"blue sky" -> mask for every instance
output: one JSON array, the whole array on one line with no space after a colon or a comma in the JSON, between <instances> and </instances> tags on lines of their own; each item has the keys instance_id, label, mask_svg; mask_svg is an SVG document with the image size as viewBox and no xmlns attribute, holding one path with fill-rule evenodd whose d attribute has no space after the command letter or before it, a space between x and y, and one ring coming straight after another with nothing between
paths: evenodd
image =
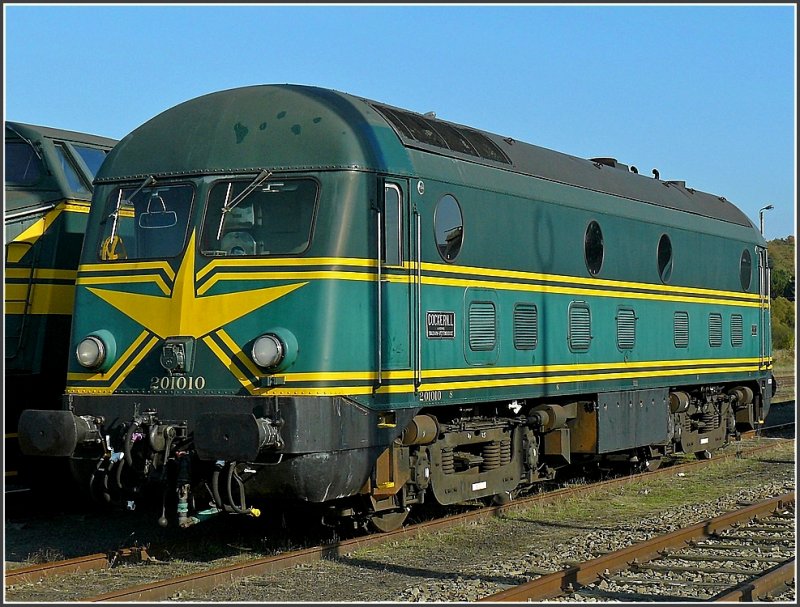
<instances>
[{"instance_id":1,"label":"blue sky","mask_svg":"<svg viewBox=\"0 0 800 607\"><path fill-rule=\"evenodd\" d=\"M4 118L120 138L168 107L209 92L251 84L290 83L324 86L418 112L436 111L438 117L581 157L611 156L648 174L657 167L662 179L686 180L687 186L727 197L758 224L759 208L772 203L776 208L764 214L767 239L796 233L796 99L795 92L796 9L790 5L595 5L315 6L243 5L195 6L8 5L4 5Z\"/></svg>"}]
</instances>

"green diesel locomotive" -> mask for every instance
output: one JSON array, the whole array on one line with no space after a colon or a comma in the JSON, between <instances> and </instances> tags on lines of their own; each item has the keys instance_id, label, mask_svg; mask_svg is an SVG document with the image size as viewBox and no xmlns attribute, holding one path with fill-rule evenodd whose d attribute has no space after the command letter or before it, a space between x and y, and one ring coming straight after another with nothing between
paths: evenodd
<instances>
[{"instance_id":1,"label":"green diesel locomotive","mask_svg":"<svg viewBox=\"0 0 800 607\"><path fill-rule=\"evenodd\" d=\"M23 480L17 440L17 422L23 408L31 407L58 409L64 392L67 369L70 321L74 297L74 287L83 236L89 211L94 176L116 140L71 131L7 121L5 125L5 282L5 396L4 400L5 486L8 491L27 488L29 479Z\"/></svg>"},{"instance_id":2,"label":"green diesel locomotive","mask_svg":"<svg viewBox=\"0 0 800 607\"><path fill-rule=\"evenodd\" d=\"M767 416L772 388L766 242L743 213L724 198L639 173L611 158L583 159L336 91L297 85L263 85L211 93L167 110L124 137L103 165L97 180L77 282L64 410L23 414L24 444L27 453L70 457L93 470L93 485L101 499L133 508L143 487L159 482L176 507L161 516L186 526L220 511L257 514L260 500L298 500L321 505L326 512L387 530L401 525L412 505L433 501L446 505L476 498L506 498L575 464L618 463L648 469L676 451L706 457L744 429L755 428Z\"/></svg>"}]
</instances>

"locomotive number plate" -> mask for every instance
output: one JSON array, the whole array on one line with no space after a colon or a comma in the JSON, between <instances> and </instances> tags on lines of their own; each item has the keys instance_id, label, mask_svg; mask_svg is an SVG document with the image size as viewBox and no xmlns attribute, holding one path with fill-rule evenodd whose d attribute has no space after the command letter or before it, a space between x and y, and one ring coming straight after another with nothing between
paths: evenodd
<instances>
[{"instance_id":1,"label":"locomotive number plate","mask_svg":"<svg viewBox=\"0 0 800 607\"><path fill-rule=\"evenodd\" d=\"M150 391L181 390L203 390L206 384L206 379L202 376L189 376L179 375L181 376L171 375L173 376L152 377L150 383Z\"/></svg>"},{"instance_id":2,"label":"locomotive number plate","mask_svg":"<svg viewBox=\"0 0 800 607\"><path fill-rule=\"evenodd\" d=\"M431 402L438 401L442 400L442 391L421 391L418 399L422 402Z\"/></svg>"}]
</instances>

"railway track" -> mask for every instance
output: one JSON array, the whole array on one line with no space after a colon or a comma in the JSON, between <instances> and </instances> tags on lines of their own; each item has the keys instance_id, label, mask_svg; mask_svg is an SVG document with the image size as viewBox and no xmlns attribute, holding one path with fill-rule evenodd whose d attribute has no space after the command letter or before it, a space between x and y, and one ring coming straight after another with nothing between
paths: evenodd
<instances>
[{"instance_id":1,"label":"railway track","mask_svg":"<svg viewBox=\"0 0 800 607\"><path fill-rule=\"evenodd\" d=\"M270 557L250 560L237 564L113 591L84 599L89 602L154 601L166 600L182 592L202 592L245 577L264 575L296 566L340 557L362 548L384 544L494 517L515 509L523 509L536 504L550 503L576 495L582 491L604 487L609 489L665 474L672 474L710 464L706 461L691 461L655 471L636 475L619 477L587 485L575 486L537 494L517 500L505 505L482 508L406 527L390 533L355 538L335 543L287 552ZM41 579L77 570L59 563L48 563L7 572L6 585ZM777 444L771 440L769 444L727 454L712 461L719 461L768 450ZM112 565L106 555L94 555L90 560L96 569L108 568ZM136 552L132 549L121 554L111 553L120 563L122 556L147 560L146 552Z\"/></svg>"},{"instance_id":2,"label":"railway track","mask_svg":"<svg viewBox=\"0 0 800 607\"><path fill-rule=\"evenodd\" d=\"M69 559L50 562L5 571L5 586L9 586L27 583L36 583L46 579L62 575L102 569L110 569L124 561L148 561L149 559L146 549L139 547L127 548L107 553L98 553Z\"/></svg>"},{"instance_id":3,"label":"railway track","mask_svg":"<svg viewBox=\"0 0 800 607\"><path fill-rule=\"evenodd\" d=\"M625 601L649 600L672 601L700 600L723 601L750 601L763 599L774 592L782 592L794 578L795 493L792 492L599 557L481 599L486 602L535 601L563 597L571 602L589 599Z\"/></svg>"}]
</instances>

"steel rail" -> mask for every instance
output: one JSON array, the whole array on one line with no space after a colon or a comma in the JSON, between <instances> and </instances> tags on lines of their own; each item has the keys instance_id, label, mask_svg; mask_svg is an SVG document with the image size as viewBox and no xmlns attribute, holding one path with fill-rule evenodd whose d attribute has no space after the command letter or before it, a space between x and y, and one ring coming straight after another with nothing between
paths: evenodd
<instances>
[{"instance_id":1,"label":"steel rail","mask_svg":"<svg viewBox=\"0 0 800 607\"><path fill-rule=\"evenodd\" d=\"M769 569L762 575L752 580L743 583L731 590L712 597L709 601L718 602L750 602L757 601L777 591L785 590L795 575L795 558L791 558L785 562Z\"/></svg>"},{"instance_id":2,"label":"steel rail","mask_svg":"<svg viewBox=\"0 0 800 607\"><path fill-rule=\"evenodd\" d=\"M321 546L250 561L242 564L214 569L204 573L129 588L91 598L86 601L138 600L163 601L180 590L212 588L223 581L228 582L242 577L263 575L303 564L318 562L326 558L337 558L358 549L414 537L461 525L471 524L535 505L552 503L584 491L620 487L633 482L679 472L731 459L740 458L770 450L795 439L778 439L767 444L725 454L711 460L700 460L673 465L650 472L604 480L590 485L573 486L527 496L506 504L486 507L409 526L390 532L343 541L335 545ZM130 548L114 552L96 554L5 571L5 586L35 581L76 572L110 568L120 558L139 556L140 560L149 559L142 548Z\"/></svg>"},{"instance_id":3,"label":"steel rail","mask_svg":"<svg viewBox=\"0 0 800 607\"><path fill-rule=\"evenodd\" d=\"M617 487L661 475L670 474L699 466L709 465L709 461L698 460L636 475L611 479L590 485L570 487L526 497L507 504L487 507L405 527L395 531L347 540L331 545L314 547L302 550L254 560L235 565L212 569L208 571L122 589L83 599L87 602L164 601L182 591L206 591L244 577L265 575L303 564L315 563L325 559L336 559L359 549L414 537L499 516L510 511L522 509L537 504L551 503L587 490ZM782 443L774 442L742 452L728 454L710 462L713 463L771 449ZM794 439L785 439L780 442L788 442Z\"/></svg>"},{"instance_id":4,"label":"steel rail","mask_svg":"<svg viewBox=\"0 0 800 607\"><path fill-rule=\"evenodd\" d=\"M126 548L110 553L98 553L65 560L43 563L5 571L5 587L27 583L36 583L42 580L59 575L111 568L118 560L135 558L141 560L147 560L147 554L143 548Z\"/></svg>"},{"instance_id":5,"label":"steel rail","mask_svg":"<svg viewBox=\"0 0 800 607\"><path fill-rule=\"evenodd\" d=\"M570 587L574 589L597 582L601 574L607 575L628 568L631 562L651 560L670 548L684 547L688 542L711 535L736 523L750 520L755 517L770 513L795 500L795 493L792 492L680 529L672 533L639 543L551 574L544 575L531 581L495 594L482 598L480 602L519 602L543 600L563 595Z\"/></svg>"},{"instance_id":6,"label":"steel rail","mask_svg":"<svg viewBox=\"0 0 800 607\"><path fill-rule=\"evenodd\" d=\"M794 421L789 422L767 426L762 427L757 430L751 430L741 433L741 439L749 439L754 438L768 431L773 431L782 430L796 425Z\"/></svg>"}]
</instances>

